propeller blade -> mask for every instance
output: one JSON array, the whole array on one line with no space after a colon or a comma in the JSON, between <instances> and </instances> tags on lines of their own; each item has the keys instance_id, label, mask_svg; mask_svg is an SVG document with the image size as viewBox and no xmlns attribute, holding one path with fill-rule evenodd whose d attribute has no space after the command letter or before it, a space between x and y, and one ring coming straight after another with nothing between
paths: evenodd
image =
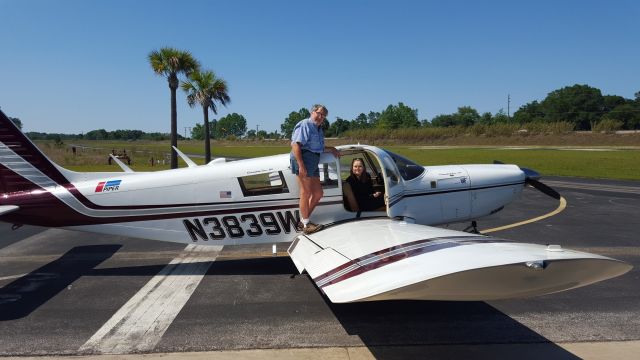
<instances>
[{"instance_id":1,"label":"propeller blade","mask_svg":"<svg viewBox=\"0 0 640 360\"><path fill-rule=\"evenodd\" d=\"M525 174L526 179L540 180L540 175L537 171L527 168L522 167L520 168Z\"/></svg>"},{"instance_id":2,"label":"propeller blade","mask_svg":"<svg viewBox=\"0 0 640 360\"><path fill-rule=\"evenodd\" d=\"M561 198L561 195L556 191L550 187L544 184L537 180L531 178L527 178L526 181L528 184L545 194L558 200Z\"/></svg>"}]
</instances>

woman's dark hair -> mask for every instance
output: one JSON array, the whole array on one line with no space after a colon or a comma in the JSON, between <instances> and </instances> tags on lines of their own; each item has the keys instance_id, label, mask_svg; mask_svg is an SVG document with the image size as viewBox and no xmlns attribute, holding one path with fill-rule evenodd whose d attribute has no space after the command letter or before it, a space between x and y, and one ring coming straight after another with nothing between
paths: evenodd
<instances>
[{"instance_id":1,"label":"woman's dark hair","mask_svg":"<svg viewBox=\"0 0 640 360\"><path fill-rule=\"evenodd\" d=\"M366 169L366 165L365 161L361 158L354 158L351 163L350 170L350 175L355 179L360 181L361 182L365 183L370 181L370 176L367 172ZM360 178L357 177L353 172L353 165L356 161L360 161L362 164L363 168L363 172Z\"/></svg>"}]
</instances>

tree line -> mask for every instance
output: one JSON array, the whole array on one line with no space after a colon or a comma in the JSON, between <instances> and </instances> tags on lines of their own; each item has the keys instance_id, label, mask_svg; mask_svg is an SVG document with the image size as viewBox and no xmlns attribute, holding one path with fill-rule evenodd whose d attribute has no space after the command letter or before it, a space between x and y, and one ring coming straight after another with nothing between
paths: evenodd
<instances>
[{"instance_id":1,"label":"tree line","mask_svg":"<svg viewBox=\"0 0 640 360\"><path fill-rule=\"evenodd\" d=\"M97 129L86 133L72 134L55 133L33 132L27 132L26 135L32 140L126 140L150 140L154 141L159 140L170 140L170 134L168 133L153 132L149 133L139 130L122 130L108 131L104 129ZM178 135L179 140L185 138L182 136Z\"/></svg>"},{"instance_id":2,"label":"tree line","mask_svg":"<svg viewBox=\"0 0 640 360\"><path fill-rule=\"evenodd\" d=\"M329 136L339 136L349 130L378 129L387 130L426 127L468 127L476 125L510 124L523 126L530 123L567 123L573 126L573 130L597 130L602 123L607 123L606 129L623 130L633 130L640 129L640 91L634 94L635 99L629 99L615 95L603 95L599 89L585 85L577 84L552 91L541 101L533 101L522 106L511 117L502 109L494 114L487 112L481 114L475 109L469 106L460 106L455 113L437 115L430 120L426 119L419 120L417 109L410 108L401 102L396 105L389 105L381 112L360 113L355 119L348 120L337 117L334 122L324 121L325 133ZM309 117L309 111L303 108L296 112L291 112L281 125L283 136L289 137L296 123L302 119Z\"/></svg>"},{"instance_id":3,"label":"tree line","mask_svg":"<svg viewBox=\"0 0 640 360\"><path fill-rule=\"evenodd\" d=\"M573 130L597 130L601 128L617 130L640 130L640 91L634 94L634 100L615 95L603 95L599 89L586 85L577 84L552 91L541 101L535 100L522 106L511 116L502 110L494 114L487 112L481 114L475 109L469 106L460 106L455 113L438 115L430 119L419 119L418 110L401 103L388 105L384 110L361 113L355 118L350 120L337 117L332 121L325 119L323 127L327 136L338 137L348 131L373 129L384 130L427 127L468 127L476 125L510 124L522 126L533 123L549 124L554 123L565 123L573 126ZM233 113L212 121L208 134L210 139L235 139L240 138L257 139L274 139L289 138L296 123L310 116L309 109L302 108L297 111L291 111L280 126L280 131L248 130L246 118L241 114ZM49 139L132 140L144 139L155 140L165 140L173 134L147 133L137 130L124 130L108 131L100 129L83 134L73 135L30 132L26 134L33 139ZM203 95L193 89L208 89L204 84L196 84L193 75L190 76L192 84L184 86L189 104L202 105L204 114L216 104L214 95ZM208 116L205 116L205 125L198 123L191 130L192 139L204 140L207 136ZM217 83L218 91L222 88L218 79L210 78L206 83ZM220 103L226 105L230 100L227 94ZM22 126L20 119L10 118L16 123ZM176 133L176 139L183 137ZM205 105L199 102L202 98Z\"/></svg>"},{"instance_id":4,"label":"tree line","mask_svg":"<svg viewBox=\"0 0 640 360\"><path fill-rule=\"evenodd\" d=\"M550 124L555 123L568 123L575 130L597 130L602 127L615 130L633 130L640 129L640 91L635 93L635 99L629 99L615 95L603 95L599 89L585 85L577 84L552 91L541 101L533 101L522 106L511 116L502 109L495 113L485 112L481 114L475 109L469 106L460 106L455 113L438 115L430 119L419 119L418 110L410 107L401 102L396 105L390 104L384 110L361 113L354 119L348 120L337 116L334 121L325 120L323 126L327 136L340 137L343 133L352 130L381 129L385 130L426 127L468 127L476 125L484 125L507 124L523 126L532 123ZM281 133L262 133L251 130L245 133L241 129L246 128L246 120L242 115L234 114L238 126L232 127L238 131L233 134L212 130L212 138L224 138L232 135L237 138L245 136L249 138L290 138L294 127L299 121L308 118L310 114L308 109L302 108L297 111L291 111L280 126ZM226 129L231 129L232 125L226 125Z\"/></svg>"}]
</instances>

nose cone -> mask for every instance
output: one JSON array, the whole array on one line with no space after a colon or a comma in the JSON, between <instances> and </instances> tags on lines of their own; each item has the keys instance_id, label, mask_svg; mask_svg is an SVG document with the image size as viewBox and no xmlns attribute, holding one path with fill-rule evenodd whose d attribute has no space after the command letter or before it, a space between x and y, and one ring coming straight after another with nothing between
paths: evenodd
<instances>
[{"instance_id":1,"label":"nose cone","mask_svg":"<svg viewBox=\"0 0 640 360\"><path fill-rule=\"evenodd\" d=\"M540 178L540 174L534 170L526 168L521 167L520 169L524 172L526 180L527 179L539 180Z\"/></svg>"}]
</instances>

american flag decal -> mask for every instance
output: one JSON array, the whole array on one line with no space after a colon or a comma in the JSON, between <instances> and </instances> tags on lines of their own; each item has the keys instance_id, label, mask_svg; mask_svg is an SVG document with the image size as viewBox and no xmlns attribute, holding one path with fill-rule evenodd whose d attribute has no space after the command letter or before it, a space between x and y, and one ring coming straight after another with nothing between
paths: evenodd
<instances>
[{"instance_id":1,"label":"american flag decal","mask_svg":"<svg viewBox=\"0 0 640 360\"><path fill-rule=\"evenodd\" d=\"M232 192L230 191L221 191L219 192L220 198L231 198L232 196Z\"/></svg>"}]
</instances>

